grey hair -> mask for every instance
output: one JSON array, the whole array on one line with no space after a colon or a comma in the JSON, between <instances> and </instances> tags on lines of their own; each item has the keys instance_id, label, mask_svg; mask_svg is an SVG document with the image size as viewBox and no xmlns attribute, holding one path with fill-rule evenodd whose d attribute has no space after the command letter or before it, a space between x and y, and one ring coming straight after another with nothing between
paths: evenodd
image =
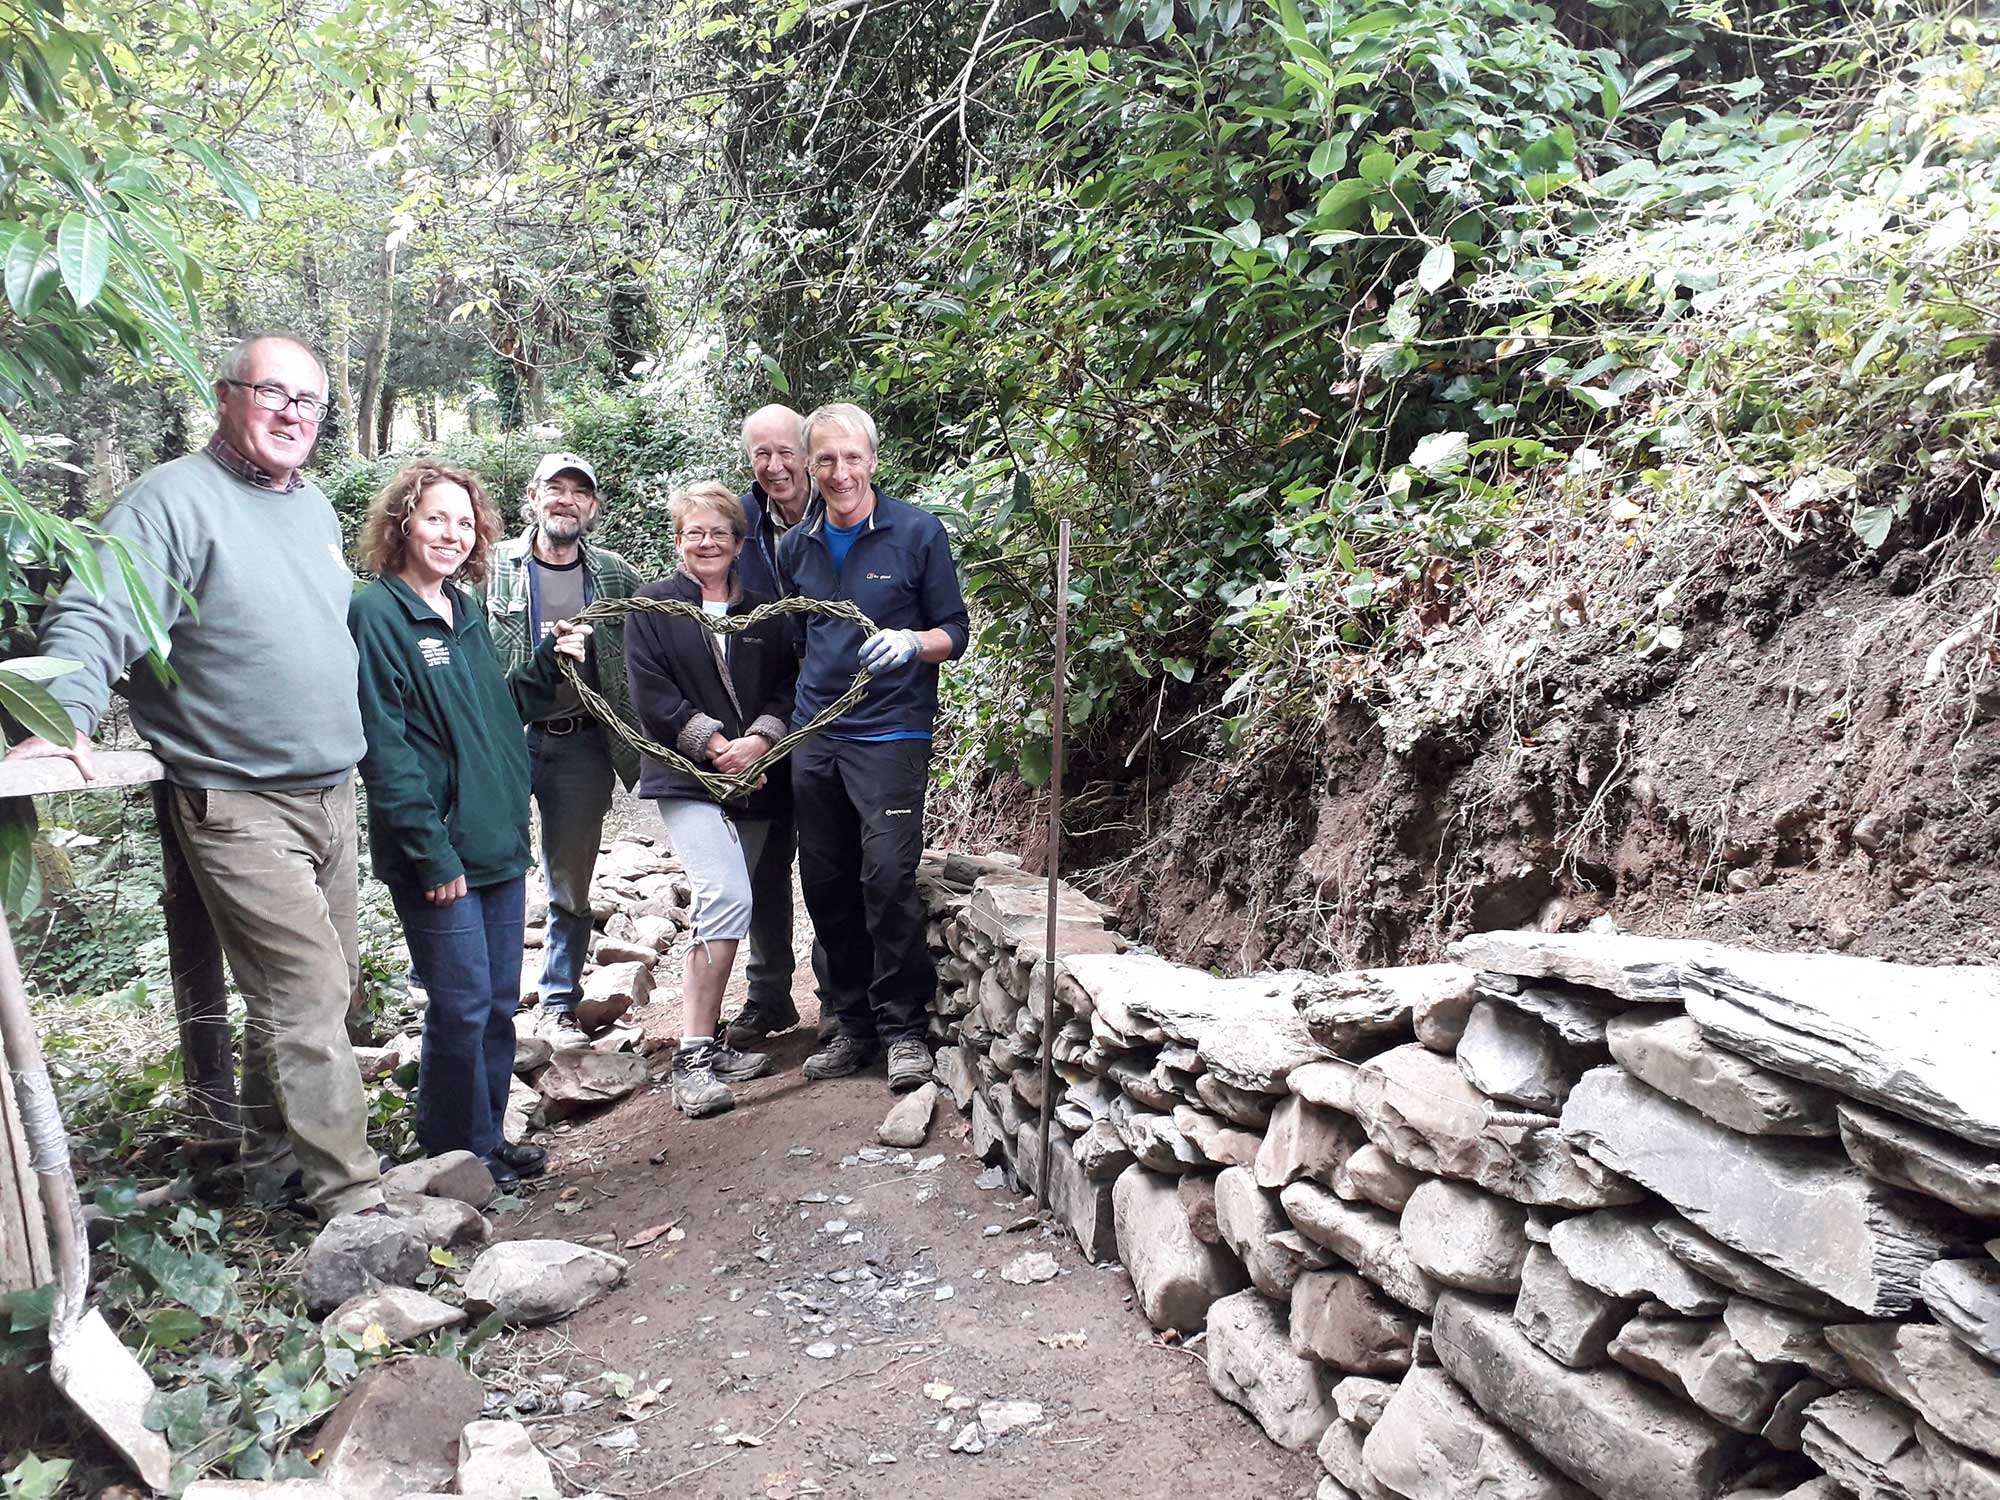
<instances>
[{"instance_id":1,"label":"grey hair","mask_svg":"<svg viewBox=\"0 0 2000 1500\"><path fill-rule=\"evenodd\" d=\"M819 406L802 420L800 428L801 446L809 457L812 451L815 432L818 427L837 427L864 436L872 454L879 452L877 428L873 418L862 408L855 404L842 402Z\"/></svg>"},{"instance_id":2,"label":"grey hair","mask_svg":"<svg viewBox=\"0 0 2000 1500\"><path fill-rule=\"evenodd\" d=\"M250 365L250 356L255 346L268 341L286 342L306 352L316 362L322 377L322 385L331 388L327 363L307 339L285 330L274 329L250 333L227 348L219 367L218 380L244 381Z\"/></svg>"}]
</instances>

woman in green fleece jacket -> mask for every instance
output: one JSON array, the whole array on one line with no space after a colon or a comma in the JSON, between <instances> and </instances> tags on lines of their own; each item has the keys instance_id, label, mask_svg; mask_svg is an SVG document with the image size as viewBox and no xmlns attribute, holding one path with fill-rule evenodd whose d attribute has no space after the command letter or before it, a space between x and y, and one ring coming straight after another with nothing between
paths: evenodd
<instances>
[{"instance_id":1,"label":"woman in green fleece jacket","mask_svg":"<svg viewBox=\"0 0 2000 1500\"><path fill-rule=\"evenodd\" d=\"M529 767L520 724L547 709L558 681L556 653L583 659L590 627L561 623L533 660L510 679L500 666L483 614L464 590L481 582L501 522L474 475L440 464L418 463L403 468L373 500L362 534L362 563L378 580L353 596L348 621L358 648L360 704L368 748L359 768L367 788L370 864L392 893L416 973L428 995L414 1128L427 1155L467 1148L481 1156L501 1184L544 1170L544 1150L504 1140L502 1127L514 1060L529 843Z\"/></svg>"}]
</instances>

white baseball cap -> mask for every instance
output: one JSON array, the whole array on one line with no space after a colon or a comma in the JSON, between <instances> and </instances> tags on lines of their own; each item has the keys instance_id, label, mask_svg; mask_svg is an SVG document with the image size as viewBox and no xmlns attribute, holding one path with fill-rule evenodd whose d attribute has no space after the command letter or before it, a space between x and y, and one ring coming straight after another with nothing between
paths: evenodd
<instances>
[{"instance_id":1,"label":"white baseball cap","mask_svg":"<svg viewBox=\"0 0 2000 1500\"><path fill-rule=\"evenodd\" d=\"M531 483L536 486L564 470L575 470L588 480L593 491L599 487L595 470L588 460L573 452L556 452L545 455L538 464Z\"/></svg>"}]
</instances>

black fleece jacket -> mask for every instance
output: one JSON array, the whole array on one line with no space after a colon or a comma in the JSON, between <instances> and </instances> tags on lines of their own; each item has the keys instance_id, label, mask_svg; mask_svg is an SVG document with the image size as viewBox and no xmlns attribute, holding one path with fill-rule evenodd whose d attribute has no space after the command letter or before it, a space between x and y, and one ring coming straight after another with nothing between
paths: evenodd
<instances>
[{"instance_id":1,"label":"black fleece jacket","mask_svg":"<svg viewBox=\"0 0 2000 1500\"><path fill-rule=\"evenodd\" d=\"M647 738L672 746L694 763L706 765L705 745L714 732L733 739L755 732L775 741L788 731L798 667L798 645L791 620L770 619L726 640L734 699L725 687L711 642L713 633L689 618L637 611L626 618L625 633L628 684L633 713ZM643 758L638 790L645 797L716 800L692 777L650 756ZM733 818L769 818L782 812L790 803L789 766L776 767L762 789L723 806ZM682 572L642 588L640 598L675 599L700 607L701 586ZM743 614L771 600L762 593L744 592L728 606L730 616Z\"/></svg>"}]
</instances>

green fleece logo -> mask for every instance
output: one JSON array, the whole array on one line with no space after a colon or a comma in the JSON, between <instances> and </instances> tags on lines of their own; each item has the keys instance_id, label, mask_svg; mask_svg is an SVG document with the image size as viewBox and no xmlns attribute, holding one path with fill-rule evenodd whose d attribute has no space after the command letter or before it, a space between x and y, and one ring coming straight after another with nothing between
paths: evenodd
<instances>
[{"instance_id":1,"label":"green fleece logo","mask_svg":"<svg viewBox=\"0 0 2000 1500\"><path fill-rule=\"evenodd\" d=\"M436 637L424 637L417 640L417 645L427 665L434 668L447 667L451 664L451 655L449 645Z\"/></svg>"}]
</instances>

